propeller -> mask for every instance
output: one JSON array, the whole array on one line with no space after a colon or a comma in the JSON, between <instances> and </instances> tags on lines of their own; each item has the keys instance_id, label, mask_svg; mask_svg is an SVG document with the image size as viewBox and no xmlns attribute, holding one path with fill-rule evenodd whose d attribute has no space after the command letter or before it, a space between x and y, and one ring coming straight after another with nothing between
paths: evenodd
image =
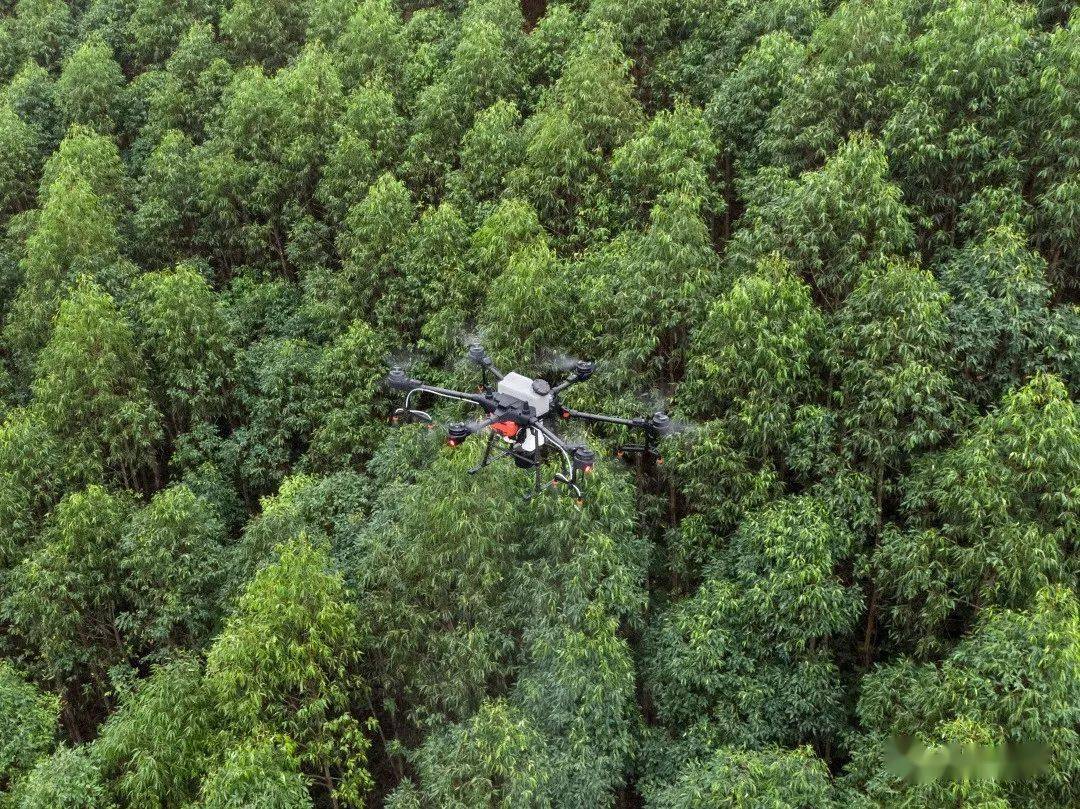
<instances>
[{"instance_id":1,"label":"propeller","mask_svg":"<svg viewBox=\"0 0 1080 809\"><path fill-rule=\"evenodd\" d=\"M602 364L596 361L575 357L562 352L548 351L538 358L541 365L551 367L563 375L575 374L583 380L588 378L602 368Z\"/></svg>"},{"instance_id":2,"label":"propeller","mask_svg":"<svg viewBox=\"0 0 1080 809\"><path fill-rule=\"evenodd\" d=\"M475 324L471 324L463 327L458 333L457 337L461 346L467 348L473 345L486 345L488 336L487 329L480 327Z\"/></svg>"},{"instance_id":3,"label":"propeller","mask_svg":"<svg viewBox=\"0 0 1080 809\"><path fill-rule=\"evenodd\" d=\"M458 335L458 341L466 352L466 360L477 365L482 365L485 357L489 357L487 350L487 334L485 329L473 327L474 328L463 328Z\"/></svg>"},{"instance_id":4,"label":"propeller","mask_svg":"<svg viewBox=\"0 0 1080 809\"><path fill-rule=\"evenodd\" d=\"M411 349L405 348L398 348L388 353L385 358L385 363L392 369L396 368L406 372L419 365L423 364L423 359L420 354Z\"/></svg>"},{"instance_id":5,"label":"propeller","mask_svg":"<svg viewBox=\"0 0 1080 809\"><path fill-rule=\"evenodd\" d=\"M694 422L680 418L672 414L673 409L669 398L656 388L652 388L637 395L637 399L640 403L642 408L642 417L647 418L656 430L659 436L665 438L672 435L693 432L700 429L700 425Z\"/></svg>"}]
</instances>

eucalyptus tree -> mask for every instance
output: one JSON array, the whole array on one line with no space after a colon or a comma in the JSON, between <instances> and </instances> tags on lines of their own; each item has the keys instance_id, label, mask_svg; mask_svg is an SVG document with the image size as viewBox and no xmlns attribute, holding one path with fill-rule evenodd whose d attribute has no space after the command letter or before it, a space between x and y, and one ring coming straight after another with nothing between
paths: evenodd
<instances>
[{"instance_id":1,"label":"eucalyptus tree","mask_svg":"<svg viewBox=\"0 0 1080 809\"><path fill-rule=\"evenodd\" d=\"M146 507L133 515L121 541L120 569L124 577L122 588L128 608L117 620L135 647L152 656L171 653L176 648L197 648L206 643L221 621L228 559L224 527L212 503L194 494L187 486L180 484L157 492Z\"/></svg>"},{"instance_id":2,"label":"eucalyptus tree","mask_svg":"<svg viewBox=\"0 0 1080 809\"><path fill-rule=\"evenodd\" d=\"M182 35L176 47L164 62L160 75L160 82L153 87L147 101L147 120L139 137L154 146L169 129L177 129L193 140L201 140L207 120L233 75L233 67L226 58L227 52L220 42L215 39L213 27L207 22L194 22Z\"/></svg>"},{"instance_id":3,"label":"eucalyptus tree","mask_svg":"<svg viewBox=\"0 0 1080 809\"><path fill-rule=\"evenodd\" d=\"M124 77L109 45L98 39L88 39L68 57L56 84L56 101L63 123L68 126L75 124L85 125L103 133L115 131L118 120L123 120L124 116L120 106Z\"/></svg>"},{"instance_id":4,"label":"eucalyptus tree","mask_svg":"<svg viewBox=\"0 0 1080 809\"><path fill-rule=\"evenodd\" d=\"M43 520L65 491L67 483L57 438L48 428L38 413L30 409L13 409L7 413L0 429L0 523L3 527L0 560L4 569L10 568L30 552Z\"/></svg>"},{"instance_id":5,"label":"eucalyptus tree","mask_svg":"<svg viewBox=\"0 0 1080 809\"><path fill-rule=\"evenodd\" d=\"M805 43L805 52L794 72L781 75L788 80L783 92L767 112L767 124L756 147L762 164L772 164L798 171L819 168L853 133L864 130L878 137L898 105L897 88L910 86L914 78L911 63L912 38L919 32L924 5L907 0L890 0L875 3L843 2L815 27Z\"/></svg>"},{"instance_id":6,"label":"eucalyptus tree","mask_svg":"<svg viewBox=\"0 0 1080 809\"><path fill-rule=\"evenodd\" d=\"M299 50L303 40L311 2L288 2L284 0L262 3L251 0L232 0L221 15L220 22L221 35L238 61L245 63L257 63L271 69L281 67Z\"/></svg>"},{"instance_id":7,"label":"eucalyptus tree","mask_svg":"<svg viewBox=\"0 0 1080 809\"><path fill-rule=\"evenodd\" d=\"M1077 473L1076 459L1080 449L1077 408L1058 379L1040 374L1025 386L1007 393L999 406L973 424L954 447L924 457L906 483L902 505L909 516L908 528L889 531L876 557L877 578L886 585L893 602L893 631L920 652L934 651L946 641L941 634L947 622L964 626L978 618L979 611L993 605L1025 608L1039 588L1069 580L1071 567L1066 556L1075 545Z\"/></svg>"},{"instance_id":8,"label":"eucalyptus tree","mask_svg":"<svg viewBox=\"0 0 1080 809\"><path fill-rule=\"evenodd\" d=\"M75 34L71 7L61 0L18 0L14 7L14 16L11 34L22 58L36 61L47 69L57 68L72 43Z\"/></svg>"},{"instance_id":9,"label":"eucalyptus tree","mask_svg":"<svg viewBox=\"0 0 1080 809\"><path fill-rule=\"evenodd\" d=\"M223 714L230 734L240 742L254 734L279 734L287 739L304 773L332 805L359 805L372 780L367 768L368 742L351 708L367 687L355 674L361 647L356 631L359 611L346 592L340 575L331 571L325 551L302 534L281 544L277 558L254 575L237 603L236 610L208 653L206 685Z\"/></svg>"},{"instance_id":10,"label":"eucalyptus tree","mask_svg":"<svg viewBox=\"0 0 1080 809\"><path fill-rule=\"evenodd\" d=\"M36 171L41 162L39 138L33 127L21 118L8 102L0 105L0 218L31 208L34 196L34 182Z\"/></svg>"},{"instance_id":11,"label":"eucalyptus tree","mask_svg":"<svg viewBox=\"0 0 1080 809\"><path fill-rule=\"evenodd\" d=\"M198 268L190 264L182 264L169 271L147 273L136 279L130 292L130 303L141 354L148 368L148 381L170 436L175 437L200 421L217 418L223 413L233 375L233 356L235 352L225 315L217 297Z\"/></svg>"},{"instance_id":12,"label":"eucalyptus tree","mask_svg":"<svg viewBox=\"0 0 1080 809\"><path fill-rule=\"evenodd\" d=\"M689 597L673 603L656 618L647 640L643 675L655 712L672 739L664 757L693 759L717 744L756 748L768 744L829 743L843 726L844 701L835 652L862 610L861 593L837 575L853 556L854 536L829 511L827 504L811 496L779 499L764 510L747 516L726 547L715 553L699 589Z\"/></svg>"},{"instance_id":13,"label":"eucalyptus tree","mask_svg":"<svg viewBox=\"0 0 1080 809\"><path fill-rule=\"evenodd\" d=\"M189 203L199 195L198 154L190 138L179 129L170 129L163 133L146 157L141 174L135 186L132 213L133 253L142 265L159 269L172 263L176 258L188 256L195 252L195 239L200 223L199 212Z\"/></svg>"},{"instance_id":14,"label":"eucalyptus tree","mask_svg":"<svg viewBox=\"0 0 1080 809\"><path fill-rule=\"evenodd\" d=\"M316 424L312 403L314 399L314 374L319 355L319 349L307 340L291 338L267 338L251 344L237 355L237 399L243 410L242 420L228 438L229 454L233 455L247 497L268 492L277 485L291 467L305 452Z\"/></svg>"},{"instance_id":15,"label":"eucalyptus tree","mask_svg":"<svg viewBox=\"0 0 1080 809\"><path fill-rule=\"evenodd\" d=\"M86 274L105 284L123 277L131 271L120 259L119 200L115 195L123 175L117 148L107 140L76 127L65 140L70 149L58 151L47 163L43 179L45 185L40 196L40 210L35 219L33 231L26 237L25 252L20 261L21 284L11 304L11 313L4 326L4 340L24 374L32 367L36 355L49 336L59 307L79 275Z\"/></svg>"},{"instance_id":16,"label":"eucalyptus tree","mask_svg":"<svg viewBox=\"0 0 1080 809\"><path fill-rule=\"evenodd\" d=\"M337 249L342 258L341 272L332 276L330 288L320 293L330 299L334 307L330 314L345 325L352 320L357 310L378 311L384 321L377 325L387 326L385 319L393 311L393 301L386 299L396 280L407 284L408 278L401 278L407 245L407 236L415 215L414 200L404 183L387 173L378 178L360 201L351 207L347 215L344 228L337 237Z\"/></svg>"},{"instance_id":17,"label":"eucalyptus tree","mask_svg":"<svg viewBox=\"0 0 1080 809\"><path fill-rule=\"evenodd\" d=\"M1071 370L1060 323L1051 306L1053 291L1047 279L1047 264L1041 256L1028 248L1025 234L1008 225L999 225L970 241L941 268L941 279L952 298L949 313L950 341L963 373L960 378L967 399L982 406L996 402L1007 390L1021 385L1040 370L1066 374Z\"/></svg>"},{"instance_id":18,"label":"eucalyptus tree","mask_svg":"<svg viewBox=\"0 0 1080 809\"><path fill-rule=\"evenodd\" d=\"M815 365L825 340L825 321L813 302L811 288L791 272L788 264L776 259L764 259L758 265L753 273L739 277L728 291L714 301L691 335L689 368L679 394L684 409L698 417L724 419L738 433L752 453L766 457L786 447L796 406L815 397L820 387Z\"/></svg>"},{"instance_id":19,"label":"eucalyptus tree","mask_svg":"<svg viewBox=\"0 0 1080 809\"><path fill-rule=\"evenodd\" d=\"M53 694L41 691L8 661L0 664L0 718L4 731L4 739L0 749L0 782L7 791L24 774L32 770L37 761L50 755L57 742L59 699Z\"/></svg>"},{"instance_id":20,"label":"eucalyptus tree","mask_svg":"<svg viewBox=\"0 0 1080 809\"><path fill-rule=\"evenodd\" d=\"M454 169L463 135L471 128L478 113L500 99L515 100L521 89L524 42L520 4L501 0L473 0L467 7L453 37L447 42L451 47L450 56L441 76L420 91L415 101L413 113L413 129L406 149L404 171L422 198L433 199L443 185L447 174Z\"/></svg>"},{"instance_id":21,"label":"eucalyptus tree","mask_svg":"<svg viewBox=\"0 0 1080 809\"><path fill-rule=\"evenodd\" d=\"M265 807L269 809L310 809L314 806L306 780L301 773L293 744L286 739L269 736L244 742L226 752L222 761L208 772L201 785L199 806L208 809L238 809L249 806Z\"/></svg>"},{"instance_id":22,"label":"eucalyptus tree","mask_svg":"<svg viewBox=\"0 0 1080 809\"><path fill-rule=\"evenodd\" d=\"M768 748L756 752L722 747L710 756L687 766L679 775L676 781L659 792L648 805L657 809L721 809L727 807L760 808L780 806L802 809L843 805L831 783L826 764L807 747L794 749Z\"/></svg>"},{"instance_id":23,"label":"eucalyptus tree","mask_svg":"<svg viewBox=\"0 0 1080 809\"><path fill-rule=\"evenodd\" d=\"M524 160L524 138L522 132L522 116L519 106L512 101L500 99L477 114L472 124L462 137L458 168L447 177L447 195L467 213L476 210L476 215L491 209L508 184L510 175Z\"/></svg>"},{"instance_id":24,"label":"eucalyptus tree","mask_svg":"<svg viewBox=\"0 0 1080 809\"><path fill-rule=\"evenodd\" d=\"M160 477L155 450L161 435L161 417L148 394L146 377L131 326L110 296L90 280L82 279L60 307L54 329L37 362L32 386L33 404L47 428L58 437L69 476L88 483L114 480L129 488L148 488Z\"/></svg>"},{"instance_id":25,"label":"eucalyptus tree","mask_svg":"<svg viewBox=\"0 0 1080 809\"><path fill-rule=\"evenodd\" d=\"M386 172L392 172L399 160L405 139L406 120L397 109L397 100L392 89L381 76L377 76L353 89L347 94L344 112L333 122L337 139L329 150L317 193L318 197L337 221L343 221L353 206L361 202L370 187Z\"/></svg>"},{"instance_id":26,"label":"eucalyptus tree","mask_svg":"<svg viewBox=\"0 0 1080 809\"><path fill-rule=\"evenodd\" d=\"M922 21L923 31L910 42L913 73L908 96L883 129L883 138L892 159L891 166L911 204L923 211L922 240L932 246L949 244L959 209L977 189L990 185L1019 188L1025 181L1024 157L1028 137L1023 123L1032 73L1030 41L1032 18L1031 9L996 0L958 0L934 10Z\"/></svg>"},{"instance_id":27,"label":"eucalyptus tree","mask_svg":"<svg viewBox=\"0 0 1080 809\"><path fill-rule=\"evenodd\" d=\"M998 806L1040 802L1050 806L1066 806L1077 801L1077 690L1077 600L1072 588L1059 586L1039 589L1025 610L990 608L984 611L970 633L939 663L919 663L905 657L871 672L863 679L857 712L864 733L855 741L849 773L873 800L900 806L917 806L931 803L975 803ZM1046 767L1029 779L1006 780L970 779L958 783L905 781L884 764L885 739L904 735L934 749L950 743L994 746L1009 742L1043 747ZM1024 683L1023 689L1000 687L1007 682Z\"/></svg>"},{"instance_id":28,"label":"eucalyptus tree","mask_svg":"<svg viewBox=\"0 0 1080 809\"><path fill-rule=\"evenodd\" d=\"M655 204L675 194L683 194L692 199L701 201L704 215L710 219L723 212L723 203L714 196L710 182L712 168L717 159L717 149L712 130L702 111L684 104L677 104L672 111L659 111L635 137L615 150L610 163L611 182L617 196L612 202L618 209L626 211L626 224L644 223Z\"/></svg>"},{"instance_id":29,"label":"eucalyptus tree","mask_svg":"<svg viewBox=\"0 0 1080 809\"><path fill-rule=\"evenodd\" d=\"M83 712L100 710L99 700L107 702L109 668L126 660L128 647L117 621L121 605L120 539L133 507L129 496L112 494L97 485L66 495L45 521L34 549L12 570L5 587L4 612L15 640L25 648L25 655L37 676L65 695L65 722L76 739L82 731Z\"/></svg>"},{"instance_id":30,"label":"eucalyptus tree","mask_svg":"<svg viewBox=\"0 0 1080 809\"><path fill-rule=\"evenodd\" d=\"M294 278L304 253L299 244L311 226L311 212L321 168L331 144L332 128L326 124L338 117L344 105L344 96L333 58L318 41L304 48L293 63L270 76L255 65L235 72L208 126L210 136L200 155L200 203L203 215L202 246L223 254L220 260L229 268L236 264L251 263L266 271ZM224 245L217 244L226 231L232 235Z\"/></svg>"},{"instance_id":31,"label":"eucalyptus tree","mask_svg":"<svg viewBox=\"0 0 1080 809\"><path fill-rule=\"evenodd\" d=\"M85 747L73 748L61 745L51 756L41 758L22 780L9 792L8 805L22 809L114 809L115 805L111 802L100 770L87 753Z\"/></svg>"},{"instance_id":32,"label":"eucalyptus tree","mask_svg":"<svg viewBox=\"0 0 1080 809\"><path fill-rule=\"evenodd\" d=\"M1041 49L1036 59L1038 82L1027 111L1043 124L1036 131L1033 151L1034 185L1033 201L1039 224L1032 235L1047 258L1049 277L1057 284L1075 290L1075 278L1069 268L1076 266L1077 256L1075 246L1078 226L1076 168L1080 154L1080 129L1068 110L1075 108L1075 98L1080 86L1080 35L1075 25L1063 25L1050 33L1046 49ZM1054 3L1040 5L1054 7Z\"/></svg>"},{"instance_id":33,"label":"eucalyptus tree","mask_svg":"<svg viewBox=\"0 0 1080 809\"><path fill-rule=\"evenodd\" d=\"M420 776L421 792L426 804L458 808L481 805L494 807L531 806L543 807L553 805L544 795L548 776L548 760L542 736L521 712L501 701L484 702L469 722L449 726L432 732L417 756L416 763ZM395 799L403 802L407 798L402 795Z\"/></svg>"},{"instance_id":34,"label":"eucalyptus tree","mask_svg":"<svg viewBox=\"0 0 1080 809\"><path fill-rule=\"evenodd\" d=\"M900 187L890 181L888 155L880 143L861 135L846 140L818 171L808 172L795 179L779 168L769 166L754 176L755 188L746 183L741 186L748 199L745 224L728 245L728 258L736 272L746 272L756 260L775 252L790 262L792 271L802 276L813 287L816 300L827 309L836 308L859 281L864 263L906 256L914 246L914 233Z\"/></svg>"},{"instance_id":35,"label":"eucalyptus tree","mask_svg":"<svg viewBox=\"0 0 1080 809\"><path fill-rule=\"evenodd\" d=\"M581 241L598 213L590 211L598 190L596 186L604 169L604 158L629 138L641 119L642 111L635 97L627 58L606 28L584 35L558 79L543 99L540 107L524 124L525 158L520 168L511 174L510 185L513 190L534 205L544 225L560 236L575 234Z\"/></svg>"},{"instance_id":36,"label":"eucalyptus tree","mask_svg":"<svg viewBox=\"0 0 1080 809\"><path fill-rule=\"evenodd\" d=\"M335 338L324 350L318 360L313 373L312 396L321 415L311 437L311 445L304 459L314 467L330 471L349 467L367 458L384 435L384 407L383 380L385 373L386 341L365 322L358 320L343 334Z\"/></svg>"},{"instance_id":37,"label":"eucalyptus tree","mask_svg":"<svg viewBox=\"0 0 1080 809\"><path fill-rule=\"evenodd\" d=\"M765 136L773 110L789 93L807 58L807 47L785 32L775 32L764 36L744 54L738 65L720 83L705 109L705 117L712 130L720 160L719 177L721 181L724 204L724 236L730 235L732 223L736 213L736 178L747 179L770 162L771 152Z\"/></svg>"},{"instance_id":38,"label":"eucalyptus tree","mask_svg":"<svg viewBox=\"0 0 1080 809\"><path fill-rule=\"evenodd\" d=\"M213 694L203 682L201 668L195 657L180 657L169 663L156 668L131 692L125 694L118 709L108 718L89 747L89 755L104 775L112 797L118 804L161 808L186 804L194 800L201 780L216 755L221 721Z\"/></svg>"}]
</instances>

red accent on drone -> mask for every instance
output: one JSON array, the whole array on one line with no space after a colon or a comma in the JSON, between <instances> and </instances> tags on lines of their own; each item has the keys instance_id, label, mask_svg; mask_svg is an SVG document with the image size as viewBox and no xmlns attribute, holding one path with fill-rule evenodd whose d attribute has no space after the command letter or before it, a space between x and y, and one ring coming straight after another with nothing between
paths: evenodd
<instances>
[{"instance_id":1,"label":"red accent on drone","mask_svg":"<svg viewBox=\"0 0 1080 809\"><path fill-rule=\"evenodd\" d=\"M491 429L494 431L507 438L512 438L517 435L520 429L517 423L513 421L502 421L491 424Z\"/></svg>"}]
</instances>

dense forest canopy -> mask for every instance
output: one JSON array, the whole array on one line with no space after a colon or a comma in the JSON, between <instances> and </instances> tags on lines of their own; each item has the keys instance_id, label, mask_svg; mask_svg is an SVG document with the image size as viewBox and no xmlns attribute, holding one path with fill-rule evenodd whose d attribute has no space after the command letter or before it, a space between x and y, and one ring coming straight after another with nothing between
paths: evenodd
<instances>
[{"instance_id":1,"label":"dense forest canopy","mask_svg":"<svg viewBox=\"0 0 1080 809\"><path fill-rule=\"evenodd\" d=\"M0 783L5 808L101 807L650 807L1063 807L1080 805L1080 31L1069 0L445 0L3 0L0 46ZM388 356L411 349L413 373L456 388L478 381L459 361L465 332L478 331L500 365L550 375L553 351L598 359L598 376L572 394L572 405L637 415L659 395L696 426L666 442L664 463L603 461L582 504L551 496L523 503L532 476L505 468L468 476L482 443L447 450L436 431L387 425L396 397L381 384ZM926 747L1036 745L1046 760L1034 778L904 779L888 752L903 740ZM588 441L611 451L620 435L595 430Z\"/></svg>"}]
</instances>

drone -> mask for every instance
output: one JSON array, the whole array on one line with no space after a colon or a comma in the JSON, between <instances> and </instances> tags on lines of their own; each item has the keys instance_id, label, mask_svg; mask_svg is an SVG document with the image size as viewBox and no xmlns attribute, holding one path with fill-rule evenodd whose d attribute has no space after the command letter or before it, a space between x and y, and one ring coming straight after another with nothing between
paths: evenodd
<instances>
[{"instance_id":1,"label":"drone","mask_svg":"<svg viewBox=\"0 0 1080 809\"><path fill-rule=\"evenodd\" d=\"M572 361L568 378L553 386L541 378L530 378L517 372L501 373L482 345L474 344L468 347L467 359L481 369L482 383L475 394L427 384L410 377L401 366L392 367L386 378L388 387L406 393L404 405L394 411L391 422L422 422L433 428L437 422L429 412L413 407L414 399L425 395L458 401L482 409L484 418L471 422L455 421L446 425L448 446L457 447L473 435L488 430L487 442L480 463L468 471L473 475L503 457L510 458L517 467L534 471L533 489L525 498L531 499L550 487L561 485L581 504L583 476L591 473L597 461L596 453L583 444L567 442L553 428L558 421L576 421L625 427L640 432L642 441L619 447L616 453L620 458L629 453L648 455L663 463L656 447L659 441L678 431L678 426L666 413L658 411L647 417L630 419L575 410L564 406L559 397L567 389L588 380L596 371L596 363L585 360ZM553 456L561 468L544 484L543 466Z\"/></svg>"}]
</instances>

